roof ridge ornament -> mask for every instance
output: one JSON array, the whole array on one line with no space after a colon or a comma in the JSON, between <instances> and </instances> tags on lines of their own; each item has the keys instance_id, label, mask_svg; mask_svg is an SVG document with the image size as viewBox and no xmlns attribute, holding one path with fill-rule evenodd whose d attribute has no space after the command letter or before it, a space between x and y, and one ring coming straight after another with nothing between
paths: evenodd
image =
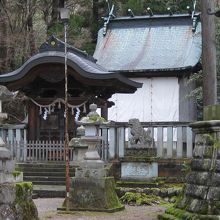
<instances>
[{"instance_id":1,"label":"roof ridge ornament","mask_svg":"<svg viewBox=\"0 0 220 220\"><path fill-rule=\"evenodd\" d=\"M112 18L114 19L116 16L114 14L114 9L115 5L113 4L111 8L110 7L109 1L107 0L106 1L108 5L108 16L106 17L101 17L103 18L105 22L104 23L103 32L103 36L105 36L107 32L107 27L109 23Z\"/></svg>"},{"instance_id":2,"label":"roof ridge ornament","mask_svg":"<svg viewBox=\"0 0 220 220\"><path fill-rule=\"evenodd\" d=\"M152 9L149 7L147 7L147 12L149 13L150 17L154 16Z\"/></svg>"},{"instance_id":3,"label":"roof ridge ornament","mask_svg":"<svg viewBox=\"0 0 220 220\"><path fill-rule=\"evenodd\" d=\"M193 8L192 12L191 17L193 21L193 23L192 32L195 33L196 31L196 30L198 23L198 16L196 16L196 10L197 0L194 0L193 3Z\"/></svg>"},{"instance_id":4,"label":"roof ridge ornament","mask_svg":"<svg viewBox=\"0 0 220 220\"><path fill-rule=\"evenodd\" d=\"M131 10L129 7L128 12L131 17L134 17L135 16L132 10L132 8Z\"/></svg>"},{"instance_id":5,"label":"roof ridge ornament","mask_svg":"<svg viewBox=\"0 0 220 220\"><path fill-rule=\"evenodd\" d=\"M194 0L193 5L192 16L192 20L194 18L196 11L195 13L196 10L197 0Z\"/></svg>"},{"instance_id":6,"label":"roof ridge ornament","mask_svg":"<svg viewBox=\"0 0 220 220\"><path fill-rule=\"evenodd\" d=\"M174 15L173 14L173 12L169 6L167 9L167 11L168 11L170 16Z\"/></svg>"}]
</instances>

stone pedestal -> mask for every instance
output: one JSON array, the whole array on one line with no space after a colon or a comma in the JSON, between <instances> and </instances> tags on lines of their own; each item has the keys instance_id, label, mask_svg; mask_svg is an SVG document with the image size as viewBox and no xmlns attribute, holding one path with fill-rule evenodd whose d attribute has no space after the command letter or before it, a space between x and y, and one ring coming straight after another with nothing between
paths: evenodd
<instances>
[{"instance_id":1,"label":"stone pedestal","mask_svg":"<svg viewBox=\"0 0 220 220\"><path fill-rule=\"evenodd\" d=\"M104 162L99 159L97 160L87 160L87 159L81 162L79 168L77 168L75 173L75 177L71 178L71 182L69 204L69 211L76 211L74 210L83 211L96 211L113 212L122 210L124 207L120 202L115 191L115 182L113 177L108 177ZM58 210L66 210L66 203L63 204L64 206Z\"/></svg>"},{"instance_id":2,"label":"stone pedestal","mask_svg":"<svg viewBox=\"0 0 220 220\"><path fill-rule=\"evenodd\" d=\"M126 149L125 154L125 158L121 160L121 178L122 180L141 181L149 180L152 178L158 177L158 164L156 160L156 155L157 153L156 148L151 148L147 147L149 148L130 148Z\"/></svg>"},{"instance_id":3,"label":"stone pedestal","mask_svg":"<svg viewBox=\"0 0 220 220\"><path fill-rule=\"evenodd\" d=\"M155 162L151 163L141 162L122 162L121 167L121 179L124 180L131 180L138 181L136 180L143 181L148 180L151 178L158 177L158 164Z\"/></svg>"},{"instance_id":4,"label":"stone pedestal","mask_svg":"<svg viewBox=\"0 0 220 220\"><path fill-rule=\"evenodd\" d=\"M113 177L94 177L90 175L94 172L91 170L85 174L88 177L76 177L72 178L71 184L70 201L70 210L89 211L96 211L113 212L121 210L125 207L120 203L115 191L115 182Z\"/></svg>"},{"instance_id":5,"label":"stone pedestal","mask_svg":"<svg viewBox=\"0 0 220 220\"><path fill-rule=\"evenodd\" d=\"M158 177L158 164L156 159L157 153L155 146L154 139L150 136L151 133L149 129L147 130L144 129L138 119L130 119L129 124L131 128L131 136L129 140L130 144L130 147L125 149L125 157L121 161L121 180L132 181L147 181L153 178Z\"/></svg>"},{"instance_id":6,"label":"stone pedestal","mask_svg":"<svg viewBox=\"0 0 220 220\"><path fill-rule=\"evenodd\" d=\"M186 179L186 184L183 195L179 199L173 208L167 209L163 215L159 216L159 219L177 219L177 218L181 220L186 219L196 219L213 220L220 219L220 120L207 121L197 122L191 125L196 135L195 138L195 146L193 155L193 159L191 165L191 170Z\"/></svg>"}]
</instances>

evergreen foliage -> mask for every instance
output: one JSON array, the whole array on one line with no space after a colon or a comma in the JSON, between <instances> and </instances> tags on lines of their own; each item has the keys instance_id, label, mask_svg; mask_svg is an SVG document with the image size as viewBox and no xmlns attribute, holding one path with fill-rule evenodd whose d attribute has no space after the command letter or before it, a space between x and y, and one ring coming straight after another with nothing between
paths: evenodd
<instances>
[{"instance_id":1,"label":"evergreen foliage","mask_svg":"<svg viewBox=\"0 0 220 220\"><path fill-rule=\"evenodd\" d=\"M31 56L36 53L39 45L44 42L49 35L54 34L60 39L64 39L63 29L64 29L63 25L59 20L58 6L64 1L44 0L30 0L20 4L21 1L15 0L0 0L0 73L8 72L19 67ZM102 16L106 16L108 11L106 0L65 0L66 6L70 9L71 13L68 30L68 43L73 45L80 49L85 50L92 55L96 46L97 31L103 24ZM126 16L129 8L133 11L135 15L140 15L147 14L146 8L150 7L154 14L168 14L167 9L169 6L174 13L187 13L187 6L193 6L193 0L109 0L110 6L115 3L115 10L114 14L118 16ZM199 105L202 105L201 99L202 100L201 74L193 75L192 79L197 81L198 87L191 95L196 97ZM220 19L216 18L217 46L217 61L220 58ZM218 78L220 78L220 64L217 62ZM220 97L220 85L218 82L218 93ZM197 10L199 10L199 5L200 1L197 1ZM219 1L216 1L216 7L219 7Z\"/></svg>"}]
</instances>

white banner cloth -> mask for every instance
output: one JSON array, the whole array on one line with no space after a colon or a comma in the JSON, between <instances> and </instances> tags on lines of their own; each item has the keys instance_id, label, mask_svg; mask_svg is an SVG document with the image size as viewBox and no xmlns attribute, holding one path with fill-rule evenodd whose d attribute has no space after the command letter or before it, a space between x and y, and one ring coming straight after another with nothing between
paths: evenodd
<instances>
[{"instance_id":1,"label":"white banner cloth","mask_svg":"<svg viewBox=\"0 0 220 220\"><path fill-rule=\"evenodd\" d=\"M135 81L143 83L143 87L138 89L134 94L116 94L112 96L109 100L114 102L115 106L111 107L108 112L108 119L113 121L122 122L128 122L132 118L138 118L142 122L146 122L179 121L179 89L178 78L174 77L156 77L154 78L130 78Z\"/></svg>"}]
</instances>

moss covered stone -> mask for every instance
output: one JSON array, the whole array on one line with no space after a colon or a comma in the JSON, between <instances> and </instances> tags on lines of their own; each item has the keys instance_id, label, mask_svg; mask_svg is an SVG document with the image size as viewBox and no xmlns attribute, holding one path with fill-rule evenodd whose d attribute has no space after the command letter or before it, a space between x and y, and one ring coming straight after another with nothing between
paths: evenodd
<instances>
[{"instance_id":1,"label":"moss covered stone","mask_svg":"<svg viewBox=\"0 0 220 220\"><path fill-rule=\"evenodd\" d=\"M32 199L32 183L28 182L20 182L18 183L4 184L0 184L0 219L21 220L38 220L38 216L37 209Z\"/></svg>"},{"instance_id":2,"label":"moss covered stone","mask_svg":"<svg viewBox=\"0 0 220 220\"><path fill-rule=\"evenodd\" d=\"M120 202L115 191L115 184L114 179L113 177L97 178L78 178L74 177L71 182L70 203L70 211L78 210L81 211L100 211L111 212L118 211L124 209L124 207ZM63 207L59 210L65 210L66 208L66 204L64 203Z\"/></svg>"},{"instance_id":3,"label":"moss covered stone","mask_svg":"<svg viewBox=\"0 0 220 220\"><path fill-rule=\"evenodd\" d=\"M191 125L193 127L196 134L195 140L194 157L192 161L191 167L191 171L188 175L186 179L186 185L183 194L178 198L176 203L173 207L166 210L164 214L159 216L159 219L166 220L170 219L189 220L196 220L194 219L203 220L215 220L220 219L220 189L219 185L220 183L219 164L220 164L219 160L220 134L219 130L220 124L220 120L216 121L209 121L197 122ZM211 112L206 112L206 117L209 117L208 114L212 116L217 113L216 109L209 107L206 110ZM220 105L218 108L220 111Z\"/></svg>"},{"instance_id":4,"label":"moss covered stone","mask_svg":"<svg viewBox=\"0 0 220 220\"><path fill-rule=\"evenodd\" d=\"M130 192L126 192L125 195L120 198L121 201L126 204L133 205L152 205L161 203L161 198L159 196L151 195L153 194L148 195L144 193L138 193Z\"/></svg>"},{"instance_id":5,"label":"moss covered stone","mask_svg":"<svg viewBox=\"0 0 220 220\"><path fill-rule=\"evenodd\" d=\"M158 216L158 219L161 220L194 220L219 220L219 216L217 215L207 215L197 214L185 211L186 210L179 209L172 207L171 207L167 209L164 214Z\"/></svg>"},{"instance_id":6,"label":"moss covered stone","mask_svg":"<svg viewBox=\"0 0 220 220\"><path fill-rule=\"evenodd\" d=\"M16 194L15 204L14 204L18 218L18 219L25 220L38 220L38 214L37 209L32 199L32 195L33 187L31 182L20 182L15 184Z\"/></svg>"},{"instance_id":7,"label":"moss covered stone","mask_svg":"<svg viewBox=\"0 0 220 220\"><path fill-rule=\"evenodd\" d=\"M204 109L204 118L205 122L207 120L220 120L220 105L208 105L210 106L205 106Z\"/></svg>"},{"instance_id":8,"label":"moss covered stone","mask_svg":"<svg viewBox=\"0 0 220 220\"><path fill-rule=\"evenodd\" d=\"M12 174L15 178L22 174L22 172L18 171L13 171Z\"/></svg>"}]
</instances>

